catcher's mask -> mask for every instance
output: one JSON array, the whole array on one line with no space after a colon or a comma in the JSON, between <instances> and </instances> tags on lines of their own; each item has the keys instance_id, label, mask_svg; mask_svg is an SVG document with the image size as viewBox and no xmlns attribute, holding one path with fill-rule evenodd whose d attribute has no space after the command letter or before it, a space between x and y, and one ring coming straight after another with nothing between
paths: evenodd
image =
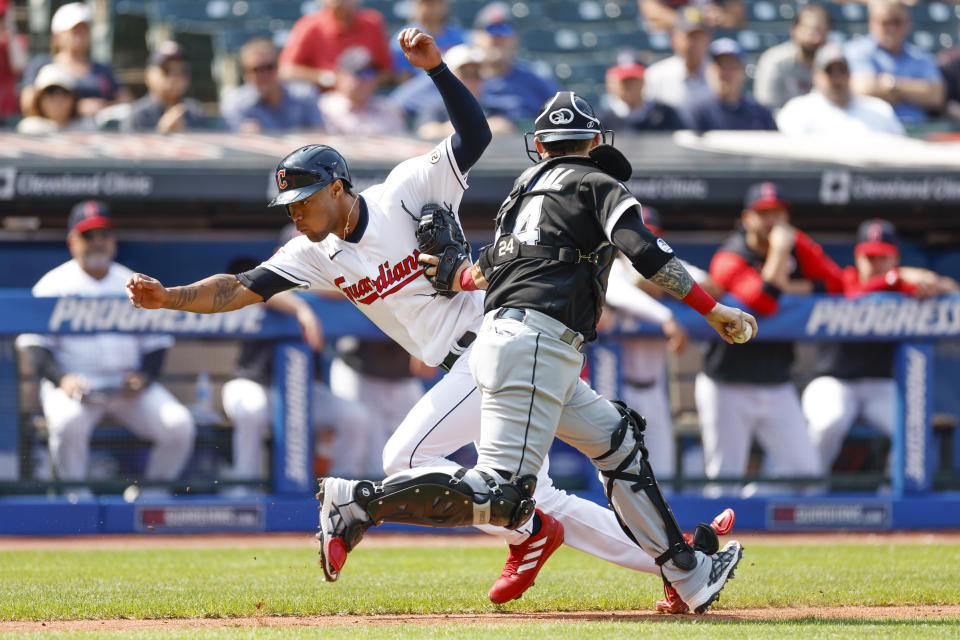
<instances>
[{"instance_id":1,"label":"catcher's mask","mask_svg":"<svg viewBox=\"0 0 960 640\"><path fill-rule=\"evenodd\" d=\"M599 134L603 144L613 144L614 136L613 131L603 128L592 107L587 100L571 91L560 91L543 105L535 122L535 131L524 133L525 149L528 156L536 163L541 159L532 140L538 140L542 143L561 140L578 139L588 140ZM606 137L609 133L609 143Z\"/></svg>"},{"instance_id":2,"label":"catcher's mask","mask_svg":"<svg viewBox=\"0 0 960 640\"><path fill-rule=\"evenodd\" d=\"M307 145L287 155L278 165L275 172L276 183L280 193L269 202L268 207L283 206L306 199L324 187L338 179L342 180L349 186L353 186L346 160L334 149L325 145Z\"/></svg>"}]
</instances>

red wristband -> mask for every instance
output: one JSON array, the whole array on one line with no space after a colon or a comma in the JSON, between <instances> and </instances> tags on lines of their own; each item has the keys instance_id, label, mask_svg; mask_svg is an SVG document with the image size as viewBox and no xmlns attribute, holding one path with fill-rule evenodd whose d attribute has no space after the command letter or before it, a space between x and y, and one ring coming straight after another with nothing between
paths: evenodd
<instances>
[{"instance_id":1,"label":"red wristband","mask_svg":"<svg viewBox=\"0 0 960 640\"><path fill-rule=\"evenodd\" d=\"M702 315L705 315L711 311L716 304L716 300L696 283L694 283L691 289L682 301Z\"/></svg>"},{"instance_id":2,"label":"red wristband","mask_svg":"<svg viewBox=\"0 0 960 640\"><path fill-rule=\"evenodd\" d=\"M479 290L473 279L472 272L472 266L469 266L461 272L460 284L463 291L470 291Z\"/></svg>"}]
</instances>

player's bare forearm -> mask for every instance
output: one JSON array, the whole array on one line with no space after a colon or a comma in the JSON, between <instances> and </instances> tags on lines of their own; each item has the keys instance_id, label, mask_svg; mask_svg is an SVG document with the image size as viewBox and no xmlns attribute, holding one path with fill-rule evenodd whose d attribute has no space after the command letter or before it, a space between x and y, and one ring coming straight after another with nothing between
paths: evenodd
<instances>
[{"instance_id":1,"label":"player's bare forearm","mask_svg":"<svg viewBox=\"0 0 960 640\"><path fill-rule=\"evenodd\" d=\"M654 274L649 280L676 298L682 299L689 294L695 282L691 275L677 258L673 257Z\"/></svg>"},{"instance_id":2,"label":"player's bare forearm","mask_svg":"<svg viewBox=\"0 0 960 640\"><path fill-rule=\"evenodd\" d=\"M219 274L186 286L167 288L163 304L165 308L189 311L199 313L215 313L235 310L256 303L263 301L261 297L248 289L233 275Z\"/></svg>"},{"instance_id":3,"label":"player's bare forearm","mask_svg":"<svg viewBox=\"0 0 960 640\"><path fill-rule=\"evenodd\" d=\"M165 308L201 313L214 313L234 310L263 301L259 295L242 285L235 275L219 274L186 286L166 288L157 279L137 273L128 279L125 288L128 298L135 307L152 309Z\"/></svg>"}]
</instances>

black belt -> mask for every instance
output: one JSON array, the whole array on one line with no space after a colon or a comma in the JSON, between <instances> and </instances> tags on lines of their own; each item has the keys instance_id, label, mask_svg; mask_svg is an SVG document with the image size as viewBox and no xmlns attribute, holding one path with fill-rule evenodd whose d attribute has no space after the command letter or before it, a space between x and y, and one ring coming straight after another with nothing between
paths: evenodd
<instances>
[{"instance_id":1,"label":"black belt","mask_svg":"<svg viewBox=\"0 0 960 640\"><path fill-rule=\"evenodd\" d=\"M439 367L446 372L450 371L452 367L463 353L462 351L458 353L451 351L447 355ZM476 340L476 334L471 331L466 331L457 341L458 346L465 350L467 348Z\"/></svg>"},{"instance_id":2,"label":"black belt","mask_svg":"<svg viewBox=\"0 0 960 640\"><path fill-rule=\"evenodd\" d=\"M657 385L657 380L644 381L626 378L624 378L623 381L627 386L637 389L647 389L652 388Z\"/></svg>"},{"instance_id":3,"label":"black belt","mask_svg":"<svg viewBox=\"0 0 960 640\"><path fill-rule=\"evenodd\" d=\"M526 315L526 311L522 309L510 308L502 308L496 313L496 318L503 318L512 319L520 322L524 322ZM562 334L555 337L577 349L584 343L579 334L566 327ZM579 340L579 344L574 344Z\"/></svg>"}]
</instances>

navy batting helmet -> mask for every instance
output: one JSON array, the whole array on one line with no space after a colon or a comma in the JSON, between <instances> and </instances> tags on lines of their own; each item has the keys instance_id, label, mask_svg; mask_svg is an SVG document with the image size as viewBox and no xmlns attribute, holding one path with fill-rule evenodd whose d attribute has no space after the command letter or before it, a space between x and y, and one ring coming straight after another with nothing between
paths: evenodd
<instances>
[{"instance_id":1,"label":"navy batting helmet","mask_svg":"<svg viewBox=\"0 0 960 640\"><path fill-rule=\"evenodd\" d=\"M337 151L327 145L307 145L287 155L278 165L276 171L276 180L280 192L267 206L284 206L307 198L337 179L343 180L349 186L353 186L346 161Z\"/></svg>"}]
</instances>

